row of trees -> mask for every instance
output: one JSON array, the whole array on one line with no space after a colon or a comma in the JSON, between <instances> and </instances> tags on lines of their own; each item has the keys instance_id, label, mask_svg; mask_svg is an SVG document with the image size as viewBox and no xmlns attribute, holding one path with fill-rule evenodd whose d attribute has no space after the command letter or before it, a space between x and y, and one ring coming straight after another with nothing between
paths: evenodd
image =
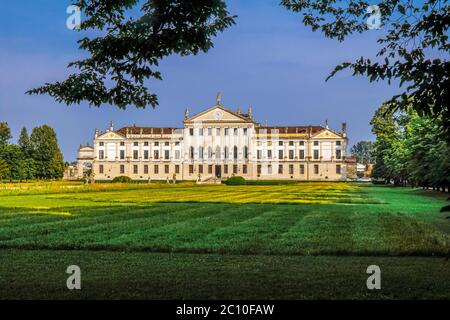
<instances>
[{"instance_id":1,"label":"row of trees","mask_svg":"<svg viewBox=\"0 0 450 320\"><path fill-rule=\"evenodd\" d=\"M0 180L16 180L47 179L53 179L62 178L64 170L63 156L58 146L56 135L53 129L47 125L40 126L33 129L30 137L25 126L21 132L17 144L11 144L10 141L12 139L11 130L6 122L0 122Z\"/></svg>"},{"instance_id":2,"label":"row of trees","mask_svg":"<svg viewBox=\"0 0 450 320\"><path fill-rule=\"evenodd\" d=\"M375 163L372 174L374 178L381 179L388 183L393 183L397 185L409 185L435 189L444 191L450 189L450 144L441 118L435 119L421 115L411 109L404 112L392 113L383 105L375 114L371 122L373 133L377 136L373 146L372 157Z\"/></svg>"}]
</instances>

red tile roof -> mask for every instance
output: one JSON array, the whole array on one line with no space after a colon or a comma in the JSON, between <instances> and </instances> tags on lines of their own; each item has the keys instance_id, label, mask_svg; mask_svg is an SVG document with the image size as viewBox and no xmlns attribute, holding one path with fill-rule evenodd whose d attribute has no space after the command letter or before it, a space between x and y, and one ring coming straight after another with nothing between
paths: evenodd
<instances>
[{"instance_id":1,"label":"red tile roof","mask_svg":"<svg viewBox=\"0 0 450 320\"><path fill-rule=\"evenodd\" d=\"M170 134L174 131L178 128L172 128L164 127L166 128L148 127L142 127L132 126L128 127L124 127L116 131L122 135L131 134Z\"/></svg>"},{"instance_id":2,"label":"red tile roof","mask_svg":"<svg viewBox=\"0 0 450 320\"><path fill-rule=\"evenodd\" d=\"M324 129L323 127L319 126L271 126L267 127L261 126L263 127L257 127L256 129L256 133L269 133L267 134L276 133L285 134L285 133L289 134L293 134L297 133L302 134L307 134L311 131L313 135Z\"/></svg>"}]
</instances>

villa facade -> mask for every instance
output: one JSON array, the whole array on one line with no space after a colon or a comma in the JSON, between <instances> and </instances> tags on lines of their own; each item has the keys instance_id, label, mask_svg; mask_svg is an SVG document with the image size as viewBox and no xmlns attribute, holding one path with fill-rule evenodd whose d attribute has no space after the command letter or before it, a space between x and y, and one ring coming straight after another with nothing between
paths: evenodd
<instances>
[{"instance_id":1,"label":"villa facade","mask_svg":"<svg viewBox=\"0 0 450 320\"><path fill-rule=\"evenodd\" d=\"M262 125L254 120L252 107L245 113L231 110L222 106L219 94L214 106L200 113L190 116L188 110L185 111L183 128L167 128L128 126L115 130L112 124L106 132L95 131L93 146L80 147L76 170L77 177L81 178L90 170L96 180L109 180L119 176L126 176L138 180L164 180L168 179L206 181L213 179L225 179L232 176L242 176L247 179L286 180L346 180L346 153L347 143L346 126L344 122L340 132L330 129L327 122L325 126L272 126Z\"/></svg>"}]
</instances>

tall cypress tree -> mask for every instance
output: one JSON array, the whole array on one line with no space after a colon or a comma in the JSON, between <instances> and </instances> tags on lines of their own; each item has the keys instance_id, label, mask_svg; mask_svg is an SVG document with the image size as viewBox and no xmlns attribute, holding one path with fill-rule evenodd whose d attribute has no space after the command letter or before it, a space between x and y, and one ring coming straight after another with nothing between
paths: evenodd
<instances>
[{"instance_id":1,"label":"tall cypress tree","mask_svg":"<svg viewBox=\"0 0 450 320\"><path fill-rule=\"evenodd\" d=\"M24 156L27 157L31 156L31 152L30 139L26 128L24 127L23 127L20 134L18 141L18 145L21 149Z\"/></svg>"},{"instance_id":2,"label":"tall cypress tree","mask_svg":"<svg viewBox=\"0 0 450 320\"><path fill-rule=\"evenodd\" d=\"M58 146L56 134L52 128L48 125L44 125L39 127L34 128L30 137L30 144L32 152L32 156L35 162L36 177L44 179L49 179L60 178L63 176L64 168L63 156Z\"/></svg>"}]
</instances>

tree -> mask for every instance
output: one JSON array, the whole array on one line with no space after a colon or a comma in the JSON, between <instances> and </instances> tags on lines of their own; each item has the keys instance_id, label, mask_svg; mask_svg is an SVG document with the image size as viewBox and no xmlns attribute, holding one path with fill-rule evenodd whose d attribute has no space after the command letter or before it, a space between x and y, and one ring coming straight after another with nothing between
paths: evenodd
<instances>
[{"instance_id":1,"label":"tree","mask_svg":"<svg viewBox=\"0 0 450 320\"><path fill-rule=\"evenodd\" d=\"M372 163L372 156L373 142L371 141L360 141L354 145L351 149L351 153L352 157L355 157L358 163L361 163L366 165Z\"/></svg>"},{"instance_id":2,"label":"tree","mask_svg":"<svg viewBox=\"0 0 450 320\"><path fill-rule=\"evenodd\" d=\"M23 127L20 134L18 141L18 145L21 149L23 154L25 157L30 156L31 156L31 150L30 141L27 130L25 127Z\"/></svg>"},{"instance_id":3,"label":"tree","mask_svg":"<svg viewBox=\"0 0 450 320\"><path fill-rule=\"evenodd\" d=\"M12 137L10 128L9 127L7 122L0 122L0 147L6 145Z\"/></svg>"},{"instance_id":4,"label":"tree","mask_svg":"<svg viewBox=\"0 0 450 320\"><path fill-rule=\"evenodd\" d=\"M34 128L30 137L30 142L32 153L32 157L35 163L36 178L49 179L60 178L63 176L64 168L64 163L61 151L58 146L56 134L52 128L47 125L45 125Z\"/></svg>"},{"instance_id":5,"label":"tree","mask_svg":"<svg viewBox=\"0 0 450 320\"><path fill-rule=\"evenodd\" d=\"M450 144L447 139L441 119L432 119L428 117L420 116L411 107L407 111L394 114L387 113L382 108L376 112L372 122L372 130L376 137L373 154L375 161L373 172L375 178L383 179L387 182L392 182L397 185L404 185L421 186L425 188L430 187L444 191L450 188Z\"/></svg>"},{"instance_id":6,"label":"tree","mask_svg":"<svg viewBox=\"0 0 450 320\"><path fill-rule=\"evenodd\" d=\"M8 164L4 159L0 159L0 181L1 181L8 178L10 173Z\"/></svg>"},{"instance_id":7,"label":"tree","mask_svg":"<svg viewBox=\"0 0 450 320\"><path fill-rule=\"evenodd\" d=\"M148 0L143 3L138 17L129 16L130 10L142 3L138 0L78 0L77 4L86 17L79 28L84 31L95 30L105 33L92 39L86 36L79 40L79 48L88 52L88 58L70 63L68 67L75 67L79 72L71 74L65 81L45 85L28 91L29 94L48 94L58 101L68 104L79 103L83 100L94 106L98 107L103 103L113 104L121 108L131 105L142 108L150 105L154 107L159 103L156 94L149 93L144 81L151 78L159 80L163 78L156 68L160 60L172 54L186 55L195 54L201 51L206 52L213 46L212 38L233 24L235 17L229 16L224 0L198 0L194 1L168 0Z\"/></svg>"},{"instance_id":8,"label":"tree","mask_svg":"<svg viewBox=\"0 0 450 320\"><path fill-rule=\"evenodd\" d=\"M7 164L9 169L9 173L7 178L11 180L22 180L23 174L23 169L21 161L23 160L23 155L20 148L16 145L10 144L3 147L0 155L0 159L4 160Z\"/></svg>"},{"instance_id":9,"label":"tree","mask_svg":"<svg viewBox=\"0 0 450 320\"><path fill-rule=\"evenodd\" d=\"M401 87L406 86L401 94L394 96L384 104L391 111L406 110L411 107L410 100L414 101L412 107L419 116L428 116L434 119L441 119L443 127L447 132L447 139L450 140L450 98L449 94L450 82L450 64L448 57L450 46L448 39L448 33L450 22L450 8L445 0L429 0L417 2L408 0L387 0L379 1L377 6L370 6L367 1L349 0L344 3L337 0L282 0L282 5L288 9L303 14L303 23L314 31L319 30L327 37L343 41L351 34L367 32L369 18L381 18L382 27L385 32L381 33L377 41L381 46L374 59L362 57L353 62L344 62L336 67L331 73L327 80L343 69L351 69L354 75L365 75L371 81L387 80L389 84L394 80L398 81Z\"/></svg>"}]
</instances>

